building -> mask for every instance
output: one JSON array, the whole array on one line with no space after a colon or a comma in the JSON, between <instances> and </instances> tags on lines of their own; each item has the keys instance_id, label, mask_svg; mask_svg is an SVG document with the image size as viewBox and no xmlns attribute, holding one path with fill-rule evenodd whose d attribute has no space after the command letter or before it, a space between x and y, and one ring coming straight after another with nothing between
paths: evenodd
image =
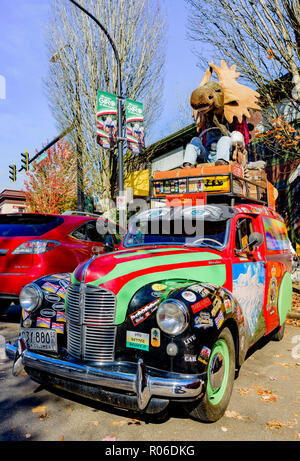
<instances>
[{"instance_id":1,"label":"building","mask_svg":"<svg viewBox=\"0 0 300 461\"><path fill-rule=\"evenodd\" d=\"M1 192L0 197L0 212L1 214L6 213L26 212L26 197L24 192L22 191L5 189Z\"/></svg>"}]
</instances>

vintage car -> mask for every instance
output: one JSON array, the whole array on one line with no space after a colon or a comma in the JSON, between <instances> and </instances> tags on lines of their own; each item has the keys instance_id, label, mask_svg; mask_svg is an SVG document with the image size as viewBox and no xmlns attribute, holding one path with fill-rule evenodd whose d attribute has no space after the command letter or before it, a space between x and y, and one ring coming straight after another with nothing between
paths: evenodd
<instances>
[{"instance_id":1,"label":"vintage car","mask_svg":"<svg viewBox=\"0 0 300 461\"><path fill-rule=\"evenodd\" d=\"M119 250L108 254L95 256L77 267L73 274L57 274L39 279L23 288L20 296L22 311L20 338L15 345L7 343L6 352L14 362L14 373L18 374L24 368L32 379L48 387L56 387L119 407L153 414L163 412L171 401L181 404L191 417L201 421L213 422L222 417L228 405L237 371L242 364L250 347L266 334L279 341L283 336L285 320L292 300L291 259L286 228L283 219L271 208L262 204L210 204L186 206L165 206L142 211L133 218Z\"/></svg>"}]
</instances>

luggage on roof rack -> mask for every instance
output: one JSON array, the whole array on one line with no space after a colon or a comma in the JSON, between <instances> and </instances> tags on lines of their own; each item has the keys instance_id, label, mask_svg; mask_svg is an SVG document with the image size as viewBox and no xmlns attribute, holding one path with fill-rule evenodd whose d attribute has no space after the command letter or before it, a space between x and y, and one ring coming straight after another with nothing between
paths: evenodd
<instances>
[{"instance_id":1,"label":"luggage on roof rack","mask_svg":"<svg viewBox=\"0 0 300 461\"><path fill-rule=\"evenodd\" d=\"M232 161L227 165L203 164L193 168L188 168L165 171L154 171L151 183L151 199L164 199L168 196L176 194L192 194L205 193L207 203L213 203L228 202L232 205L240 203L257 203L275 208L276 193L277 191L271 183L267 181L266 175L264 171L255 169L247 171L247 178L244 177L244 172L240 165Z\"/></svg>"}]
</instances>

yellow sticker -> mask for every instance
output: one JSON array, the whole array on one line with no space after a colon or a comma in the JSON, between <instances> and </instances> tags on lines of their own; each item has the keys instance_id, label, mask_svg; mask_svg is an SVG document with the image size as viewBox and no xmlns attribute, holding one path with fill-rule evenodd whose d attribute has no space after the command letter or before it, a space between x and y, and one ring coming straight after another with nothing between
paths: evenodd
<instances>
[{"instance_id":1,"label":"yellow sticker","mask_svg":"<svg viewBox=\"0 0 300 461\"><path fill-rule=\"evenodd\" d=\"M160 284L156 283L158 284L153 284L152 287L153 290L156 291L162 291L166 289L167 287L167 286L163 284Z\"/></svg>"},{"instance_id":2,"label":"yellow sticker","mask_svg":"<svg viewBox=\"0 0 300 461\"><path fill-rule=\"evenodd\" d=\"M151 345L154 347L160 347L160 330L156 328L152 328L151 331Z\"/></svg>"}]
</instances>

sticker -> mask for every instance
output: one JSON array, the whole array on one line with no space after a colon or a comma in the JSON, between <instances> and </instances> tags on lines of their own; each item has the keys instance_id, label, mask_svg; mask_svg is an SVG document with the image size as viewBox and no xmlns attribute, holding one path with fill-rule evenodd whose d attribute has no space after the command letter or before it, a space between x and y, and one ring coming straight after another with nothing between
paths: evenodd
<instances>
[{"instance_id":1,"label":"sticker","mask_svg":"<svg viewBox=\"0 0 300 461\"><path fill-rule=\"evenodd\" d=\"M231 302L229 298L225 299L224 300L224 304L226 313L230 313L231 311Z\"/></svg>"},{"instance_id":2,"label":"sticker","mask_svg":"<svg viewBox=\"0 0 300 461\"><path fill-rule=\"evenodd\" d=\"M61 322L66 322L66 313L64 312L57 311L56 314L56 321Z\"/></svg>"},{"instance_id":3,"label":"sticker","mask_svg":"<svg viewBox=\"0 0 300 461\"><path fill-rule=\"evenodd\" d=\"M211 304L211 300L208 298L206 298L202 300L192 305L191 304L191 308L194 314L205 308L206 308Z\"/></svg>"},{"instance_id":4,"label":"sticker","mask_svg":"<svg viewBox=\"0 0 300 461\"><path fill-rule=\"evenodd\" d=\"M45 299L50 302L53 303L55 303L61 301L61 300L60 296L57 295L53 293L45 293Z\"/></svg>"},{"instance_id":5,"label":"sticker","mask_svg":"<svg viewBox=\"0 0 300 461\"><path fill-rule=\"evenodd\" d=\"M158 306L160 302L159 300L156 300L138 310L132 314L130 316L132 322L134 326L135 326L142 322L147 318L154 312L156 311Z\"/></svg>"},{"instance_id":6,"label":"sticker","mask_svg":"<svg viewBox=\"0 0 300 461\"><path fill-rule=\"evenodd\" d=\"M188 355L184 355L184 361L187 362L195 362L197 361L197 357L196 356Z\"/></svg>"},{"instance_id":7,"label":"sticker","mask_svg":"<svg viewBox=\"0 0 300 461\"><path fill-rule=\"evenodd\" d=\"M62 279L60 280L59 281L59 285L64 288L66 289L69 285L70 284L70 280L66 280Z\"/></svg>"},{"instance_id":8,"label":"sticker","mask_svg":"<svg viewBox=\"0 0 300 461\"><path fill-rule=\"evenodd\" d=\"M276 308L277 304L278 296L278 284L276 276L276 267L272 265L271 274L271 278L269 284L267 300L267 311L271 311L272 308Z\"/></svg>"},{"instance_id":9,"label":"sticker","mask_svg":"<svg viewBox=\"0 0 300 461\"><path fill-rule=\"evenodd\" d=\"M51 329L53 329L58 333L59 333L63 334L64 332L64 324L61 324L52 322Z\"/></svg>"},{"instance_id":10,"label":"sticker","mask_svg":"<svg viewBox=\"0 0 300 461\"><path fill-rule=\"evenodd\" d=\"M215 322L215 323L218 329L220 328L224 321L224 317L222 312L221 311L215 319L214 318Z\"/></svg>"},{"instance_id":11,"label":"sticker","mask_svg":"<svg viewBox=\"0 0 300 461\"><path fill-rule=\"evenodd\" d=\"M126 333L126 347L131 348L139 349L147 351L149 351L149 334L142 333L138 332L128 331Z\"/></svg>"},{"instance_id":12,"label":"sticker","mask_svg":"<svg viewBox=\"0 0 300 461\"><path fill-rule=\"evenodd\" d=\"M166 289L167 287L166 285L162 284L161 284L155 283L157 284L153 284L151 288L153 289L151 290L158 291L162 291Z\"/></svg>"},{"instance_id":13,"label":"sticker","mask_svg":"<svg viewBox=\"0 0 300 461\"><path fill-rule=\"evenodd\" d=\"M210 357L211 351L211 349L205 346L204 345L200 353L200 355L201 357L207 359L207 361Z\"/></svg>"},{"instance_id":14,"label":"sticker","mask_svg":"<svg viewBox=\"0 0 300 461\"><path fill-rule=\"evenodd\" d=\"M56 291L57 291L59 287L58 286L53 284L49 282L45 282L47 283L43 284L41 288L52 293L56 293Z\"/></svg>"},{"instance_id":15,"label":"sticker","mask_svg":"<svg viewBox=\"0 0 300 461\"><path fill-rule=\"evenodd\" d=\"M157 328L152 328L151 331L151 345L154 347L160 347L160 330Z\"/></svg>"},{"instance_id":16,"label":"sticker","mask_svg":"<svg viewBox=\"0 0 300 461\"><path fill-rule=\"evenodd\" d=\"M46 328L50 328L51 319L50 318L46 318L38 317L36 321L36 325L37 327Z\"/></svg>"},{"instance_id":17,"label":"sticker","mask_svg":"<svg viewBox=\"0 0 300 461\"><path fill-rule=\"evenodd\" d=\"M222 303L221 299L216 297L213 302L212 305L213 303L213 309L211 310L211 314L214 318L215 316L218 312L222 305Z\"/></svg>"},{"instance_id":18,"label":"sticker","mask_svg":"<svg viewBox=\"0 0 300 461\"><path fill-rule=\"evenodd\" d=\"M56 313L53 309L44 309L40 311L40 314L44 317L53 317L57 314Z\"/></svg>"},{"instance_id":19,"label":"sticker","mask_svg":"<svg viewBox=\"0 0 300 461\"><path fill-rule=\"evenodd\" d=\"M196 340L196 336L194 335L192 335L192 336L184 340L183 341L186 346L190 344L191 343Z\"/></svg>"},{"instance_id":20,"label":"sticker","mask_svg":"<svg viewBox=\"0 0 300 461\"><path fill-rule=\"evenodd\" d=\"M202 297L206 297L209 293L209 291L204 287L200 285L193 285L188 288L190 289L201 295Z\"/></svg>"},{"instance_id":21,"label":"sticker","mask_svg":"<svg viewBox=\"0 0 300 461\"><path fill-rule=\"evenodd\" d=\"M202 312L195 318L194 323L195 328L202 328L204 329L209 328L213 326L213 321L209 313L205 312Z\"/></svg>"},{"instance_id":22,"label":"sticker","mask_svg":"<svg viewBox=\"0 0 300 461\"><path fill-rule=\"evenodd\" d=\"M29 315L28 311L27 313L23 308L22 311L22 319L25 320Z\"/></svg>"},{"instance_id":23,"label":"sticker","mask_svg":"<svg viewBox=\"0 0 300 461\"><path fill-rule=\"evenodd\" d=\"M62 303L56 303L52 305L52 307L54 310L63 311L64 311L65 307L66 306Z\"/></svg>"},{"instance_id":24,"label":"sticker","mask_svg":"<svg viewBox=\"0 0 300 461\"><path fill-rule=\"evenodd\" d=\"M62 287L55 293L62 298L65 298L66 294L66 288Z\"/></svg>"},{"instance_id":25,"label":"sticker","mask_svg":"<svg viewBox=\"0 0 300 461\"><path fill-rule=\"evenodd\" d=\"M208 361L210 357L211 351L211 349L205 346L204 345L199 355L198 360L206 365L208 364Z\"/></svg>"},{"instance_id":26,"label":"sticker","mask_svg":"<svg viewBox=\"0 0 300 461\"><path fill-rule=\"evenodd\" d=\"M185 291L181 293L181 296L186 300L190 302L195 302L197 298L195 294L193 292L189 291Z\"/></svg>"}]
</instances>

